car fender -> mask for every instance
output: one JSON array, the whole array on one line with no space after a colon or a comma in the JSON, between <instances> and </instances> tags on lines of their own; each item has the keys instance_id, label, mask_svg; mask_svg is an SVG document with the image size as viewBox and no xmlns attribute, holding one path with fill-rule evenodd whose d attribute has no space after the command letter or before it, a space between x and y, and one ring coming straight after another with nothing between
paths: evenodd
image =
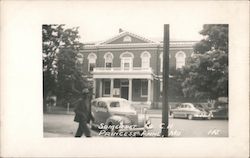
<instances>
[{"instance_id":1,"label":"car fender","mask_svg":"<svg viewBox=\"0 0 250 158\"><path fill-rule=\"evenodd\" d=\"M147 116L144 115L146 114L138 114L138 127L144 127L146 120L150 118ZM145 117L146 117L146 118L145 119Z\"/></svg>"},{"instance_id":2,"label":"car fender","mask_svg":"<svg viewBox=\"0 0 250 158\"><path fill-rule=\"evenodd\" d=\"M106 124L108 125L112 124L113 125L121 124L120 123L122 120L125 124L129 124L131 122L129 118L128 118L124 116L114 115L110 117L106 120Z\"/></svg>"}]
</instances>

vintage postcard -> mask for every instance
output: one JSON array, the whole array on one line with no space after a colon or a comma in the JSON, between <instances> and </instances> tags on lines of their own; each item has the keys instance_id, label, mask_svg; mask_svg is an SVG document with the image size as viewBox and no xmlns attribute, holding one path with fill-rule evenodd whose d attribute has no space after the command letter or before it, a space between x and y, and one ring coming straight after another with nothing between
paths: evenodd
<instances>
[{"instance_id":1,"label":"vintage postcard","mask_svg":"<svg viewBox=\"0 0 250 158\"><path fill-rule=\"evenodd\" d=\"M112 157L249 157L249 13L249 1L179 1L175 2L171 1L92 1L35 1L31 2L23 1L1 1L1 26L2 30L1 39L1 77L1 103L1 156L8 157Z\"/></svg>"}]
</instances>

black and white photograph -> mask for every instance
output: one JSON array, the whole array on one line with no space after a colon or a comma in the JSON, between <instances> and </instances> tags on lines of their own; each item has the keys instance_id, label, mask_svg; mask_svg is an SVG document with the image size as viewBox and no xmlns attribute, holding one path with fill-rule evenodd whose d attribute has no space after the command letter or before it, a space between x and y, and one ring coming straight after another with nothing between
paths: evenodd
<instances>
[{"instance_id":1,"label":"black and white photograph","mask_svg":"<svg viewBox=\"0 0 250 158\"><path fill-rule=\"evenodd\" d=\"M81 0L73 1L61 0L51 1L1 0L0 5L0 37L1 90L0 157L139 157L159 157L180 158L185 157L220 158L249 157L249 132L249 34L249 1L216 1L212 0L204 1L193 0L181 1L144 1L140 0L132 1L121 0L117 1L101 0L95 1Z\"/></svg>"},{"instance_id":2,"label":"black and white photograph","mask_svg":"<svg viewBox=\"0 0 250 158\"><path fill-rule=\"evenodd\" d=\"M117 34L104 41L98 40L94 42L81 42L80 26L68 27L64 24L43 24L42 28L43 38L43 79L44 137L79 137L83 136L90 137L212 137L228 137L228 113L229 109L228 100L228 36L229 28L228 24L202 24L199 31L184 25L175 30L169 25L168 33L163 36L173 35L166 42L160 37L152 39L147 38L122 28L117 28ZM175 33L171 30L186 32L190 31L190 39L200 35L200 40L196 39L190 40L181 39L175 40ZM163 53L167 54L168 61L164 61ZM163 82L165 76L169 80ZM170 45L165 49L164 44ZM159 26L164 27L164 23ZM162 94L165 89L165 95Z\"/></svg>"}]
</instances>

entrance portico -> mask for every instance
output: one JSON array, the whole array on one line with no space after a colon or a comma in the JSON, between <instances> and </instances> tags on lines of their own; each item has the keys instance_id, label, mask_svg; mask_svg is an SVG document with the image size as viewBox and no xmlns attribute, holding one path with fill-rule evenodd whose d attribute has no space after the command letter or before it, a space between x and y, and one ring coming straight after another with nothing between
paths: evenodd
<instances>
[{"instance_id":1,"label":"entrance portico","mask_svg":"<svg viewBox=\"0 0 250 158\"><path fill-rule=\"evenodd\" d=\"M123 70L116 68L110 68L105 71L103 68L95 68L93 72L94 86L94 92L99 91L95 96L96 97L119 97L124 98L132 102L144 102L148 104L150 104L151 103L153 99L152 94L153 96L153 83L152 85L153 77L152 70L149 68L150 69L133 68L133 70Z\"/></svg>"}]
</instances>

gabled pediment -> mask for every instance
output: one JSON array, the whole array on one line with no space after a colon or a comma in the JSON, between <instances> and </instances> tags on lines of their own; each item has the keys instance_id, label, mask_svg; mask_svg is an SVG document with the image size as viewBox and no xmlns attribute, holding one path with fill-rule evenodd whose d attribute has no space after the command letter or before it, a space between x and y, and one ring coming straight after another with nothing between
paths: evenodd
<instances>
[{"instance_id":1,"label":"gabled pediment","mask_svg":"<svg viewBox=\"0 0 250 158\"><path fill-rule=\"evenodd\" d=\"M122 32L112 38L109 39L98 44L101 44L99 45L114 44L127 44L134 43L132 44L141 43L159 43L148 39L132 33L125 31Z\"/></svg>"}]
</instances>

